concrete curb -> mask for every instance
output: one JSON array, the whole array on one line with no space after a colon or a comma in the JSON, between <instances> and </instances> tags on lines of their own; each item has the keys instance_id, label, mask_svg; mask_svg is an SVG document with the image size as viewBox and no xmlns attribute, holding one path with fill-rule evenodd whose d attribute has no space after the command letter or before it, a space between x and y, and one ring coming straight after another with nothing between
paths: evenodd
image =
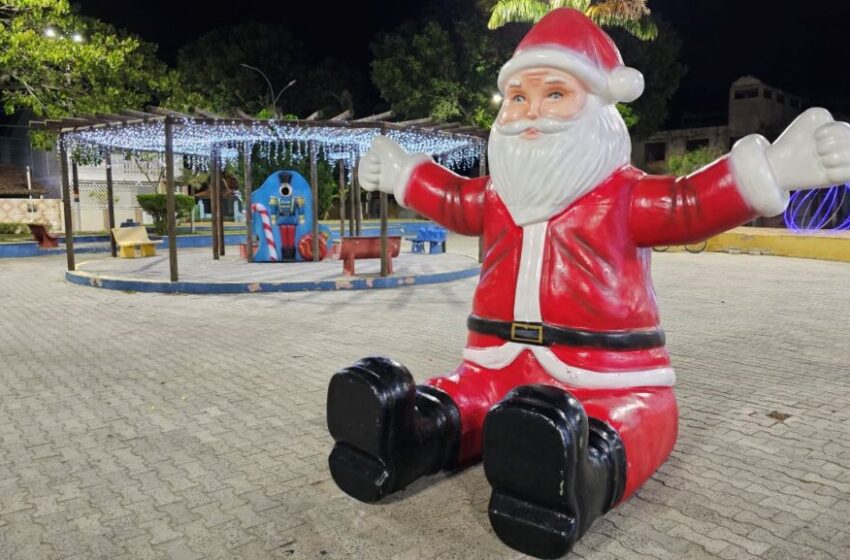
<instances>
[{"instance_id":1,"label":"concrete curb","mask_svg":"<svg viewBox=\"0 0 850 560\"><path fill-rule=\"evenodd\" d=\"M171 282L133 279L103 276L82 271L66 271L65 276L67 281L82 286L122 291L175 294L239 294L312 291L340 291L399 288L408 286L444 283L476 276L480 273L480 265L469 268L447 272L417 275L365 278L344 278L333 280L306 282L230 282Z\"/></svg>"}]
</instances>

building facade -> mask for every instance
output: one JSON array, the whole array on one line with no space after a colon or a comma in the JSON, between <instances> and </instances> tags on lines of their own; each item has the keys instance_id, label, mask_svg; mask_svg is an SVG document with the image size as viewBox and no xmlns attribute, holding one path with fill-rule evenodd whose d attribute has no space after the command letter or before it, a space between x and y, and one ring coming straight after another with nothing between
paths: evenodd
<instances>
[{"instance_id":1,"label":"building facade","mask_svg":"<svg viewBox=\"0 0 850 560\"><path fill-rule=\"evenodd\" d=\"M689 118L695 123L692 127L661 131L642 141L633 141L632 160L637 166L650 172L664 172L666 157L710 146L727 152L738 139L751 133L759 133L771 140L775 139L794 118L802 112L805 103L800 97L769 86L753 76L746 76L734 81L729 90L728 111L726 115L711 115L702 121L716 122L701 126L700 119Z\"/></svg>"}]
</instances>

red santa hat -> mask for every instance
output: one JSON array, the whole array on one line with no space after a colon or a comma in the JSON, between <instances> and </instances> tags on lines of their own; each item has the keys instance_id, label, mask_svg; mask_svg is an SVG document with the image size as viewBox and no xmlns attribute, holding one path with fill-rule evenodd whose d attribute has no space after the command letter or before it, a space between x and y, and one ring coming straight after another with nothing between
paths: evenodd
<instances>
[{"instance_id":1,"label":"red santa hat","mask_svg":"<svg viewBox=\"0 0 850 560\"><path fill-rule=\"evenodd\" d=\"M642 94L644 87L643 75L637 70L624 65L619 50L611 38L598 26L580 11L568 8L559 8L549 13L532 28L519 44L513 56L501 69L498 80L498 87L504 94L508 80L519 71L537 67L552 67L566 71L583 81L589 90L613 103L634 101Z\"/></svg>"}]
</instances>

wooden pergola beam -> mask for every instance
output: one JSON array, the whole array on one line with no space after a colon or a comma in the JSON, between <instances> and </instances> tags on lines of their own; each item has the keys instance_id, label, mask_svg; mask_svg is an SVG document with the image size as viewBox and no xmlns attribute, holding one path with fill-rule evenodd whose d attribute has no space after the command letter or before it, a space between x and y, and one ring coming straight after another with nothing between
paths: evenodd
<instances>
[{"instance_id":1,"label":"wooden pergola beam","mask_svg":"<svg viewBox=\"0 0 850 560\"><path fill-rule=\"evenodd\" d=\"M195 114L205 118L210 118L214 119L221 120L229 119L231 117L222 116L216 113L195 108L193 111ZM249 118L251 117L246 117Z\"/></svg>"},{"instance_id":2,"label":"wooden pergola beam","mask_svg":"<svg viewBox=\"0 0 850 560\"><path fill-rule=\"evenodd\" d=\"M192 119L192 116L187 114L172 110L156 106L150 106L145 108L148 110L146 111L154 114L167 117L171 117L183 119Z\"/></svg>"},{"instance_id":3,"label":"wooden pergola beam","mask_svg":"<svg viewBox=\"0 0 850 560\"><path fill-rule=\"evenodd\" d=\"M345 121L350 120L354 113L349 109L331 118L330 121L336 122L341 121Z\"/></svg>"},{"instance_id":4,"label":"wooden pergola beam","mask_svg":"<svg viewBox=\"0 0 850 560\"><path fill-rule=\"evenodd\" d=\"M316 121L322 116L322 112L320 111L316 111L304 119L306 121Z\"/></svg>"},{"instance_id":5,"label":"wooden pergola beam","mask_svg":"<svg viewBox=\"0 0 850 560\"><path fill-rule=\"evenodd\" d=\"M392 110L376 114L353 120L352 122L360 123L369 122L373 122L384 121L394 116Z\"/></svg>"},{"instance_id":6,"label":"wooden pergola beam","mask_svg":"<svg viewBox=\"0 0 850 560\"><path fill-rule=\"evenodd\" d=\"M399 121L392 123L401 126L422 126L429 125L435 123L431 117L425 117L421 118L403 121Z\"/></svg>"},{"instance_id":7,"label":"wooden pergola beam","mask_svg":"<svg viewBox=\"0 0 850 560\"><path fill-rule=\"evenodd\" d=\"M122 110L121 113L122 114L133 117L143 119L154 119L161 117L153 113L146 112L133 110Z\"/></svg>"}]
</instances>

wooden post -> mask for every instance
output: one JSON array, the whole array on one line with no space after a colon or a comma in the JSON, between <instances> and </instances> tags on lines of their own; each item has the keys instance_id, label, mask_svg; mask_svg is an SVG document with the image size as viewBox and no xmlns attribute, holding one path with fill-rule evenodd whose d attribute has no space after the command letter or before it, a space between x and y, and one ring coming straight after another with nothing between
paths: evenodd
<instances>
[{"instance_id":1,"label":"wooden post","mask_svg":"<svg viewBox=\"0 0 850 560\"><path fill-rule=\"evenodd\" d=\"M349 214L349 236L355 236L355 202L354 200L356 176L357 172L357 167L356 162L351 172L351 182L349 190L350 211Z\"/></svg>"},{"instance_id":2,"label":"wooden post","mask_svg":"<svg viewBox=\"0 0 850 560\"><path fill-rule=\"evenodd\" d=\"M178 271L176 237L176 210L174 176L173 128L174 124L172 117L166 117L164 124L165 130L165 160L166 170L165 174L166 184L166 195L167 223L169 243L169 260L170 280L175 283L178 279Z\"/></svg>"},{"instance_id":3,"label":"wooden post","mask_svg":"<svg viewBox=\"0 0 850 560\"><path fill-rule=\"evenodd\" d=\"M381 276L385 277L389 275L388 236L388 197L387 193L381 192L379 196L380 210L381 259Z\"/></svg>"},{"instance_id":4,"label":"wooden post","mask_svg":"<svg viewBox=\"0 0 850 560\"><path fill-rule=\"evenodd\" d=\"M319 237L318 206L319 200L318 193L317 158L315 141L311 140L308 145L309 150L311 186L313 200L312 209L312 217L313 221L312 234L312 247L313 261L317 263L320 259L319 252Z\"/></svg>"},{"instance_id":5,"label":"wooden post","mask_svg":"<svg viewBox=\"0 0 850 560\"><path fill-rule=\"evenodd\" d=\"M217 220L217 199L216 195L217 189L217 182L218 154L216 146L214 144L211 150L209 172L209 186L208 191L210 200L211 226L213 260L219 260L219 250L218 246L219 240Z\"/></svg>"},{"instance_id":6,"label":"wooden post","mask_svg":"<svg viewBox=\"0 0 850 560\"><path fill-rule=\"evenodd\" d=\"M486 142L483 149L482 149L479 161L479 177L484 177L487 173L487 146ZM483 263L484 251L484 240L483 235L479 237L478 259L479 263Z\"/></svg>"},{"instance_id":7,"label":"wooden post","mask_svg":"<svg viewBox=\"0 0 850 560\"><path fill-rule=\"evenodd\" d=\"M218 195L218 200L217 207L219 211L218 225L219 225L219 249L221 257L225 255L225 229L224 206L224 200L225 188L223 184L224 182L224 175L220 157L219 156L217 172L218 179L217 183Z\"/></svg>"},{"instance_id":8,"label":"wooden post","mask_svg":"<svg viewBox=\"0 0 850 560\"><path fill-rule=\"evenodd\" d=\"M77 231L82 231L82 219L81 206L80 193L77 163L72 160L71 164L72 176L73 200L74 221L76 226Z\"/></svg>"},{"instance_id":9,"label":"wooden post","mask_svg":"<svg viewBox=\"0 0 850 560\"><path fill-rule=\"evenodd\" d=\"M107 150L105 157L106 171L107 202L108 220L108 234L110 239L111 253L112 257L117 257L117 246L114 238L112 235L112 230L115 226L114 196L113 181L112 166L111 151Z\"/></svg>"},{"instance_id":10,"label":"wooden post","mask_svg":"<svg viewBox=\"0 0 850 560\"><path fill-rule=\"evenodd\" d=\"M339 160L339 200L340 222L340 238L345 237L345 169L343 160Z\"/></svg>"},{"instance_id":11,"label":"wooden post","mask_svg":"<svg viewBox=\"0 0 850 560\"><path fill-rule=\"evenodd\" d=\"M59 139L61 176L63 196L63 202L67 267L68 271L75 271L75 259L73 241L73 232L71 200L71 192L69 176L68 156L66 147L64 141L64 135L60 135Z\"/></svg>"},{"instance_id":12,"label":"wooden post","mask_svg":"<svg viewBox=\"0 0 850 560\"><path fill-rule=\"evenodd\" d=\"M247 233L246 238L247 262L253 262L253 242L252 219L252 192L253 188L252 181L251 154L252 146L249 142L245 142L243 147L244 181L246 194L245 197L245 212Z\"/></svg>"},{"instance_id":13,"label":"wooden post","mask_svg":"<svg viewBox=\"0 0 850 560\"><path fill-rule=\"evenodd\" d=\"M361 190L357 174L355 171L354 178L354 197L355 227L355 235L360 236L362 231L362 213L361 194Z\"/></svg>"}]
</instances>

